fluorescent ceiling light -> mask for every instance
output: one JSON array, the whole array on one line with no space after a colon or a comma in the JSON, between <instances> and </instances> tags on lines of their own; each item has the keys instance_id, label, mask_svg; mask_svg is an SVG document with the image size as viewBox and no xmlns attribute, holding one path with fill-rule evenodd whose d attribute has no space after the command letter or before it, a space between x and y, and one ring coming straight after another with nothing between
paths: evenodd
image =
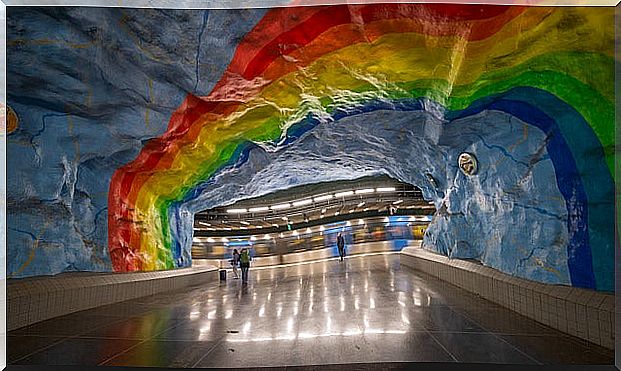
<instances>
[{"instance_id":1,"label":"fluorescent ceiling light","mask_svg":"<svg viewBox=\"0 0 621 371\"><path fill-rule=\"evenodd\" d=\"M264 226L260 226L256 225L258 226L253 226L257 229L262 229L263 227Z\"/></svg>"},{"instance_id":2,"label":"fluorescent ceiling light","mask_svg":"<svg viewBox=\"0 0 621 371\"><path fill-rule=\"evenodd\" d=\"M325 208L324 207L321 211L322 214L326 212L327 209Z\"/></svg>"},{"instance_id":3,"label":"fluorescent ceiling light","mask_svg":"<svg viewBox=\"0 0 621 371\"><path fill-rule=\"evenodd\" d=\"M280 204L271 206L270 208L273 210L279 210L286 209L292 206L288 203L283 203L285 204Z\"/></svg>"},{"instance_id":4,"label":"fluorescent ceiling light","mask_svg":"<svg viewBox=\"0 0 621 371\"><path fill-rule=\"evenodd\" d=\"M307 200L302 200L293 202L292 205L295 207L307 205L312 203L313 202L312 199L305 199Z\"/></svg>"},{"instance_id":5,"label":"fluorescent ceiling light","mask_svg":"<svg viewBox=\"0 0 621 371\"><path fill-rule=\"evenodd\" d=\"M206 230L213 231L217 230L214 228L206 228Z\"/></svg>"},{"instance_id":6,"label":"fluorescent ceiling light","mask_svg":"<svg viewBox=\"0 0 621 371\"><path fill-rule=\"evenodd\" d=\"M245 230L248 228L246 227L240 227L240 229Z\"/></svg>"},{"instance_id":7,"label":"fluorescent ceiling light","mask_svg":"<svg viewBox=\"0 0 621 371\"><path fill-rule=\"evenodd\" d=\"M363 202L360 202L357 206L357 207L361 207L365 205L365 204L364 200Z\"/></svg>"},{"instance_id":8,"label":"fluorescent ceiling light","mask_svg":"<svg viewBox=\"0 0 621 371\"><path fill-rule=\"evenodd\" d=\"M257 240L255 236L251 236L250 239L252 241L256 241Z\"/></svg>"},{"instance_id":9,"label":"fluorescent ceiling light","mask_svg":"<svg viewBox=\"0 0 621 371\"><path fill-rule=\"evenodd\" d=\"M224 229L225 230L230 231L233 229L229 227L226 227L222 229Z\"/></svg>"},{"instance_id":10,"label":"fluorescent ceiling light","mask_svg":"<svg viewBox=\"0 0 621 371\"><path fill-rule=\"evenodd\" d=\"M393 201L393 205L395 205L399 204L403 202L403 200L399 200L394 202Z\"/></svg>"},{"instance_id":11,"label":"fluorescent ceiling light","mask_svg":"<svg viewBox=\"0 0 621 371\"><path fill-rule=\"evenodd\" d=\"M196 243L200 242L200 239L196 237L194 237L193 240L194 243Z\"/></svg>"},{"instance_id":12,"label":"fluorescent ceiling light","mask_svg":"<svg viewBox=\"0 0 621 371\"><path fill-rule=\"evenodd\" d=\"M280 218L283 220L286 221L288 220L288 217L286 216L284 216Z\"/></svg>"},{"instance_id":13,"label":"fluorescent ceiling light","mask_svg":"<svg viewBox=\"0 0 621 371\"><path fill-rule=\"evenodd\" d=\"M220 240L224 243L228 242L230 241L226 238L224 237Z\"/></svg>"},{"instance_id":14,"label":"fluorescent ceiling light","mask_svg":"<svg viewBox=\"0 0 621 371\"><path fill-rule=\"evenodd\" d=\"M337 216L341 213L338 211L337 212L336 211L334 215Z\"/></svg>"},{"instance_id":15,"label":"fluorescent ceiling light","mask_svg":"<svg viewBox=\"0 0 621 371\"><path fill-rule=\"evenodd\" d=\"M411 216L409 219L409 221L415 221L417 218L415 216Z\"/></svg>"},{"instance_id":16,"label":"fluorescent ceiling light","mask_svg":"<svg viewBox=\"0 0 621 371\"><path fill-rule=\"evenodd\" d=\"M277 224L273 224L271 225L277 228L280 226Z\"/></svg>"},{"instance_id":17,"label":"fluorescent ceiling light","mask_svg":"<svg viewBox=\"0 0 621 371\"><path fill-rule=\"evenodd\" d=\"M264 237L265 240L268 240L272 237L268 234L265 234Z\"/></svg>"},{"instance_id":18,"label":"fluorescent ceiling light","mask_svg":"<svg viewBox=\"0 0 621 371\"><path fill-rule=\"evenodd\" d=\"M380 192L393 192L397 189L393 187L380 187L375 189L377 190L375 191Z\"/></svg>"},{"instance_id":19,"label":"fluorescent ceiling light","mask_svg":"<svg viewBox=\"0 0 621 371\"><path fill-rule=\"evenodd\" d=\"M325 229L326 228L322 225L322 227L321 225L319 229L321 230L319 231L324 231Z\"/></svg>"},{"instance_id":20,"label":"fluorescent ceiling light","mask_svg":"<svg viewBox=\"0 0 621 371\"><path fill-rule=\"evenodd\" d=\"M354 191L347 191L343 192L335 193L335 195L334 196L338 198L339 197L343 197L351 195L355 194L354 193Z\"/></svg>"},{"instance_id":21,"label":"fluorescent ceiling light","mask_svg":"<svg viewBox=\"0 0 621 371\"><path fill-rule=\"evenodd\" d=\"M325 215L321 214L323 215L320 215L320 219L324 218Z\"/></svg>"},{"instance_id":22,"label":"fluorescent ceiling light","mask_svg":"<svg viewBox=\"0 0 621 371\"><path fill-rule=\"evenodd\" d=\"M347 221L346 224L346 226L351 226L351 222L349 221Z\"/></svg>"},{"instance_id":23,"label":"fluorescent ceiling light","mask_svg":"<svg viewBox=\"0 0 621 371\"><path fill-rule=\"evenodd\" d=\"M388 223L389 222L389 218L387 217L385 217L383 221Z\"/></svg>"},{"instance_id":24,"label":"fluorescent ceiling light","mask_svg":"<svg viewBox=\"0 0 621 371\"><path fill-rule=\"evenodd\" d=\"M436 203L432 201L427 202L431 205L434 205Z\"/></svg>"},{"instance_id":25,"label":"fluorescent ceiling light","mask_svg":"<svg viewBox=\"0 0 621 371\"><path fill-rule=\"evenodd\" d=\"M239 222L244 225L248 225L251 224L245 221L241 221Z\"/></svg>"},{"instance_id":26,"label":"fluorescent ceiling light","mask_svg":"<svg viewBox=\"0 0 621 371\"><path fill-rule=\"evenodd\" d=\"M215 241L213 238L209 237L208 239L207 237L207 242L210 243L214 243Z\"/></svg>"},{"instance_id":27,"label":"fluorescent ceiling light","mask_svg":"<svg viewBox=\"0 0 621 371\"><path fill-rule=\"evenodd\" d=\"M356 209L353 209L349 210L349 213L353 213L355 210Z\"/></svg>"},{"instance_id":28,"label":"fluorescent ceiling light","mask_svg":"<svg viewBox=\"0 0 621 371\"><path fill-rule=\"evenodd\" d=\"M298 234L298 232L297 231L293 231L292 234L292 235L297 236Z\"/></svg>"},{"instance_id":29,"label":"fluorescent ceiling light","mask_svg":"<svg viewBox=\"0 0 621 371\"><path fill-rule=\"evenodd\" d=\"M269 210L269 207L265 206L261 206L263 207L250 208L249 211L250 212L254 213L255 212L264 212Z\"/></svg>"},{"instance_id":30,"label":"fluorescent ceiling light","mask_svg":"<svg viewBox=\"0 0 621 371\"><path fill-rule=\"evenodd\" d=\"M281 238L285 237L283 236L285 235L281 232L279 236Z\"/></svg>"},{"instance_id":31,"label":"fluorescent ceiling light","mask_svg":"<svg viewBox=\"0 0 621 371\"><path fill-rule=\"evenodd\" d=\"M373 187L368 189L364 189L356 190L355 193L358 194L364 194L373 193L374 191Z\"/></svg>"},{"instance_id":32,"label":"fluorescent ceiling light","mask_svg":"<svg viewBox=\"0 0 621 371\"><path fill-rule=\"evenodd\" d=\"M306 233L312 233L311 229L309 228L307 228L306 231Z\"/></svg>"},{"instance_id":33,"label":"fluorescent ceiling light","mask_svg":"<svg viewBox=\"0 0 621 371\"><path fill-rule=\"evenodd\" d=\"M211 224L210 223L200 222L199 223L199 224L209 227L211 227Z\"/></svg>"},{"instance_id":34,"label":"fluorescent ceiling light","mask_svg":"<svg viewBox=\"0 0 621 371\"><path fill-rule=\"evenodd\" d=\"M364 208L363 211L365 212L369 210L369 208Z\"/></svg>"},{"instance_id":35,"label":"fluorescent ceiling light","mask_svg":"<svg viewBox=\"0 0 621 371\"><path fill-rule=\"evenodd\" d=\"M364 225L364 220L363 219L359 219L358 224L359 225Z\"/></svg>"},{"instance_id":36,"label":"fluorescent ceiling light","mask_svg":"<svg viewBox=\"0 0 621 371\"><path fill-rule=\"evenodd\" d=\"M227 213L244 213L248 211L244 208L240 209L227 209Z\"/></svg>"},{"instance_id":37,"label":"fluorescent ceiling light","mask_svg":"<svg viewBox=\"0 0 621 371\"><path fill-rule=\"evenodd\" d=\"M322 196L319 196L314 198L315 203L316 202L328 200L333 198L333 195L326 195Z\"/></svg>"}]
</instances>

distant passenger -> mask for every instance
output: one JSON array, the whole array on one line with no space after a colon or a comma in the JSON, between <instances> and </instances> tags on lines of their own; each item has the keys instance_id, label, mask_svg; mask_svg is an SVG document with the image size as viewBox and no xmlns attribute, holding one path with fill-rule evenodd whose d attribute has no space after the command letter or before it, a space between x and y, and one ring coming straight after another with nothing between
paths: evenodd
<instances>
[{"instance_id":1,"label":"distant passenger","mask_svg":"<svg viewBox=\"0 0 621 371\"><path fill-rule=\"evenodd\" d=\"M237 249L234 249L233 252L231 261L230 261L233 268L233 272L235 276L235 279L239 279L239 275L238 273L237 266L239 265L240 259L240 255Z\"/></svg>"},{"instance_id":2,"label":"distant passenger","mask_svg":"<svg viewBox=\"0 0 621 371\"><path fill-rule=\"evenodd\" d=\"M337 236L337 245L339 253L340 259L342 261L343 261L345 254L345 242L341 232L339 232Z\"/></svg>"},{"instance_id":3,"label":"distant passenger","mask_svg":"<svg viewBox=\"0 0 621 371\"><path fill-rule=\"evenodd\" d=\"M248 277L251 258L249 250L247 248L243 248L241 251L240 258L240 265L242 273L242 283L246 285L248 281Z\"/></svg>"}]
</instances>

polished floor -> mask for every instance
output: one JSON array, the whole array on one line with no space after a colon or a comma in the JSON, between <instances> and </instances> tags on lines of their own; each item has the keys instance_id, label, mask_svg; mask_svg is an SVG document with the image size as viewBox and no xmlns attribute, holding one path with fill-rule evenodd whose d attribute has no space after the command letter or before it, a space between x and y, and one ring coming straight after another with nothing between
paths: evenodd
<instances>
[{"instance_id":1,"label":"polished floor","mask_svg":"<svg viewBox=\"0 0 621 371\"><path fill-rule=\"evenodd\" d=\"M61 317L10 332L7 347L9 364L98 365L181 367L242 367L390 362L444 362L542 364L613 364L613 352L551 329L434 278L400 265L398 254L385 254L285 267L251 270L249 284L244 286L229 273L227 281L210 283L181 292L142 298Z\"/></svg>"}]
</instances>

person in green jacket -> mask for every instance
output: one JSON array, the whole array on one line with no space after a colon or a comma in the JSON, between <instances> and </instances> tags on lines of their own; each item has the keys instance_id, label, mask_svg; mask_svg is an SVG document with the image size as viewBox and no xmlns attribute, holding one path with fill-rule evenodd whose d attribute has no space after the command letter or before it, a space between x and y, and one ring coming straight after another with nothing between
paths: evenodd
<instances>
[{"instance_id":1,"label":"person in green jacket","mask_svg":"<svg viewBox=\"0 0 621 371\"><path fill-rule=\"evenodd\" d=\"M248 277L251 258L249 250L247 248L243 248L241 251L240 256L240 266L242 273L242 283L246 285L248 281Z\"/></svg>"}]
</instances>

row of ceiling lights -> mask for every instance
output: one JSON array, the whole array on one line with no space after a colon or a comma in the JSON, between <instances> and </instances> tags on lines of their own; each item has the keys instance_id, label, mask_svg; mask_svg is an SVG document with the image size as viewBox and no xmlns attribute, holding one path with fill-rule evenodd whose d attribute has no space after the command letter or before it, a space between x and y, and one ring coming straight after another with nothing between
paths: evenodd
<instances>
[{"instance_id":1,"label":"row of ceiling lights","mask_svg":"<svg viewBox=\"0 0 621 371\"><path fill-rule=\"evenodd\" d=\"M380 193L387 192L393 192L397 189L394 187L380 187L376 188L370 188L355 190L356 191L351 190L313 197L297 201L284 203L270 206L263 206L246 209L247 208L241 208L227 209L226 212L232 214L240 214L249 212L251 213L266 212L270 210L282 210L294 207L306 206L315 202L327 201L333 198L342 198L354 195L368 194L376 192Z\"/></svg>"},{"instance_id":2,"label":"row of ceiling lights","mask_svg":"<svg viewBox=\"0 0 621 371\"><path fill-rule=\"evenodd\" d=\"M213 228L211 223L199 221L198 223L204 226L209 227L205 229L213 231L217 229ZM244 230L249 228L245 226L250 226L250 223L246 221L239 221L240 224L245 225L238 228ZM322 208L320 218L323 219L327 210L326 208ZM391 203L393 205L397 205L402 203L404 200L400 199ZM289 219L286 215L280 218L288 224L289 223ZM261 229L264 227L259 225L255 225L250 228ZM356 206L359 208L365 205L365 202L361 202ZM222 227L221 230L232 230L232 228L228 227ZM340 215L340 211L335 211L334 216ZM277 228L280 227L279 225L274 223L272 226ZM351 209L348 213L353 213L356 209ZM365 212L369 210L369 208L366 208L361 211ZM304 221L308 222L308 218ZM432 201L428 203L433 204Z\"/></svg>"},{"instance_id":3,"label":"row of ceiling lights","mask_svg":"<svg viewBox=\"0 0 621 371\"><path fill-rule=\"evenodd\" d=\"M427 220L425 217L419 218L415 216L408 217L410 222L420 220L422 221ZM272 239L272 235L266 233L263 237L264 240L268 240ZM322 233L325 231L325 227L323 225L318 228L316 232ZM309 227L305 229L305 233L310 235L314 231ZM208 243L213 243L217 242L214 238L210 237L206 239ZM357 225L361 226L365 225L365 221L363 219L359 219ZM223 243L229 242L229 238L223 237L219 239ZM295 230L291 232L291 236L298 236L299 232ZM250 236L250 241L256 241L258 238L255 236ZM383 219L383 223L389 223L390 221L388 217ZM348 227L352 225L350 220L344 225ZM280 238L284 238L286 236L281 232L279 235ZM200 239L195 238L194 242L200 242ZM240 241L245 238L237 238L236 240Z\"/></svg>"}]
</instances>

